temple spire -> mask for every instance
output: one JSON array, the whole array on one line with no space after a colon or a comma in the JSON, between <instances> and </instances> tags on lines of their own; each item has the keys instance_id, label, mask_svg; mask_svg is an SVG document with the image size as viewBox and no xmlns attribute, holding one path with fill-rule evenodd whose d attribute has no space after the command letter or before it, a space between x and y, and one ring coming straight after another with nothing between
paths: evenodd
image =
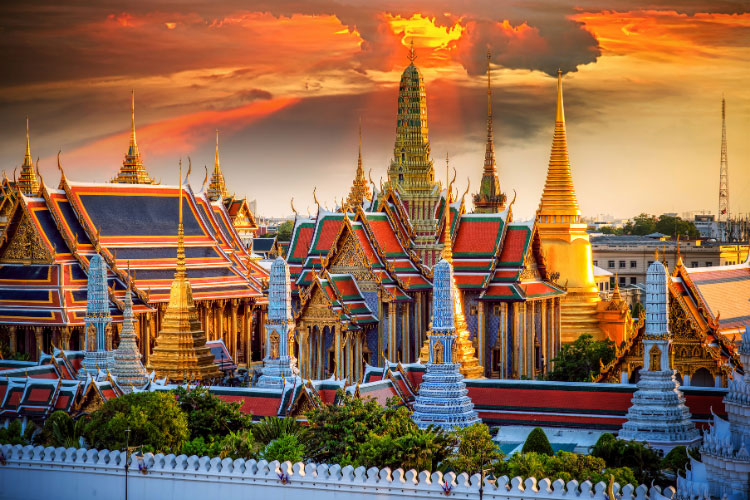
<instances>
[{"instance_id":1,"label":"temple spire","mask_svg":"<svg viewBox=\"0 0 750 500\"><path fill-rule=\"evenodd\" d=\"M219 131L216 129L216 141L215 164L211 179L207 193L208 198L212 201L222 201L227 195L225 179L221 170L219 155Z\"/></svg>"},{"instance_id":2,"label":"temple spire","mask_svg":"<svg viewBox=\"0 0 750 500\"><path fill-rule=\"evenodd\" d=\"M500 185L497 175L496 162L494 147L494 141L492 117L491 66L491 53L488 48L487 55L487 133L485 157L483 172L479 192L474 195L474 201L475 211L479 213L494 213L501 212L505 207L505 195L501 192Z\"/></svg>"},{"instance_id":3,"label":"temple spire","mask_svg":"<svg viewBox=\"0 0 750 500\"><path fill-rule=\"evenodd\" d=\"M359 127L359 146L357 167L352 187L346 200L346 204L353 209L355 207L362 206L364 199L371 201L372 199L372 195L369 189L369 185L364 174L362 158L362 129L361 120L360 118Z\"/></svg>"},{"instance_id":4,"label":"temple spire","mask_svg":"<svg viewBox=\"0 0 750 500\"><path fill-rule=\"evenodd\" d=\"M117 176L112 179L112 183L137 184L155 184L154 179L150 177L146 171L137 145L135 128L134 111L134 89L131 92L131 129L128 149L122 166Z\"/></svg>"},{"instance_id":5,"label":"temple spire","mask_svg":"<svg viewBox=\"0 0 750 500\"><path fill-rule=\"evenodd\" d=\"M184 241L183 212L183 191L182 186L183 182L181 173L182 171L181 159L180 158L179 167L179 207L178 230L177 255L175 278L176 281L187 281Z\"/></svg>"},{"instance_id":6,"label":"temple spire","mask_svg":"<svg viewBox=\"0 0 750 500\"><path fill-rule=\"evenodd\" d=\"M555 215L562 216L559 221L569 223L577 223L580 217L580 211L573 183L567 145L563 100L562 83L562 71L558 69L558 83L555 128L547 176L538 212L538 216Z\"/></svg>"},{"instance_id":7,"label":"temple spire","mask_svg":"<svg viewBox=\"0 0 750 500\"><path fill-rule=\"evenodd\" d=\"M449 155L446 154L446 198L445 219L443 241L442 258L452 264L452 245L450 228L451 224L450 212L451 208L450 206L452 202L452 184L449 180Z\"/></svg>"},{"instance_id":8,"label":"temple spire","mask_svg":"<svg viewBox=\"0 0 750 500\"><path fill-rule=\"evenodd\" d=\"M21 170L18 186L22 193L27 196L34 196L38 193L40 185L34 168L30 150L29 120L27 116L26 121L26 149L24 159Z\"/></svg>"}]
</instances>

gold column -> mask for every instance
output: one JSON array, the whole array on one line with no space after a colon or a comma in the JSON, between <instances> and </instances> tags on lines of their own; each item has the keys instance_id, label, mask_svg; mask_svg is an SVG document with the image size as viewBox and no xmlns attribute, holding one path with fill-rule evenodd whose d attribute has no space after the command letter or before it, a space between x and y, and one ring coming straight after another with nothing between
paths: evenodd
<instances>
[{"instance_id":1,"label":"gold column","mask_svg":"<svg viewBox=\"0 0 750 500\"><path fill-rule=\"evenodd\" d=\"M215 340L223 339L225 338L224 321L224 309L226 304L226 300L219 300L217 306L218 304L217 313L217 325L216 336Z\"/></svg>"},{"instance_id":2,"label":"gold column","mask_svg":"<svg viewBox=\"0 0 750 500\"><path fill-rule=\"evenodd\" d=\"M415 345L413 348L416 356L419 356L420 349L424 342L423 335L424 337L424 330L422 318L422 292L417 292L415 296L414 326L415 330Z\"/></svg>"},{"instance_id":3,"label":"gold column","mask_svg":"<svg viewBox=\"0 0 750 500\"><path fill-rule=\"evenodd\" d=\"M345 378L345 367L346 369L344 351L342 329L340 325L339 328L333 327L334 359L335 366L333 370L334 374L337 379L341 379Z\"/></svg>"},{"instance_id":4,"label":"gold column","mask_svg":"<svg viewBox=\"0 0 750 500\"><path fill-rule=\"evenodd\" d=\"M85 327L80 327L79 332L78 330L79 340L79 349L80 351L84 351L86 350L85 337Z\"/></svg>"},{"instance_id":5,"label":"gold column","mask_svg":"<svg viewBox=\"0 0 750 500\"><path fill-rule=\"evenodd\" d=\"M535 302L533 301L527 302L526 311L526 374L530 379L534 379L535 368L536 366L534 361L535 347L534 334L535 336L535 322L534 318L535 308Z\"/></svg>"},{"instance_id":6,"label":"gold column","mask_svg":"<svg viewBox=\"0 0 750 500\"><path fill-rule=\"evenodd\" d=\"M483 301L478 301L477 306L477 356L479 365L483 367L483 371L485 375L487 374L486 353L486 344L485 321L485 305Z\"/></svg>"},{"instance_id":7,"label":"gold column","mask_svg":"<svg viewBox=\"0 0 750 500\"><path fill-rule=\"evenodd\" d=\"M254 318L253 309L246 300L245 305L245 313L244 318L246 333L245 331L246 351L246 362L248 369L252 361L252 342L253 322Z\"/></svg>"},{"instance_id":8,"label":"gold column","mask_svg":"<svg viewBox=\"0 0 750 500\"><path fill-rule=\"evenodd\" d=\"M236 365L237 362L237 342L239 334L238 331L237 315L239 306L239 301L235 298L231 303L230 335L229 336L231 344L231 349L230 353Z\"/></svg>"},{"instance_id":9,"label":"gold column","mask_svg":"<svg viewBox=\"0 0 750 500\"><path fill-rule=\"evenodd\" d=\"M405 303L401 305L402 315L402 356L401 358L403 363L407 363L411 360L410 352L409 317L409 303Z\"/></svg>"},{"instance_id":10,"label":"gold column","mask_svg":"<svg viewBox=\"0 0 750 500\"><path fill-rule=\"evenodd\" d=\"M546 314L547 316L547 299L543 299L540 303L541 339L541 349L543 360L542 372L546 374L548 366L549 360L548 354L549 346L548 340L547 321Z\"/></svg>"},{"instance_id":11,"label":"gold column","mask_svg":"<svg viewBox=\"0 0 750 500\"><path fill-rule=\"evenodd\" d=\"M510 370L508 364L508 304L504 302L500 304L500 312L501 316L500 320L501 336L501 357L502 355L500 370L500 378L505 379L509 377Z\"/></svg>"},{"instance_id":12,"label":"gold column","mask_svg":"<svg viewBox=\"0 0 750 500\"><path fill-rule=\"evenodd\" d=\"M152 313L145 313L144 332L144 340L145 340L142 353L144 357L145 362L148 366L150 360L152 336L154 338L157 336L155 332L152 331Z\"/></svg>"},{"instance_id":13,"label":"gold column","mask_svg":"<svg viewBox=\"0 0 750 500\"><path fill-rule=\"evenodd\" d=\"M35 337L37 353L37 360L40 359L43 352L43 343L42 326L36 326L33 328Z\"/></svg>"},{"instance_id":14,"label":"gold column","mask_svg":"<svg viewBox=\"0 0 750 500\"><path fill-rule=\"evenodd\" d=\"M396 332L396 310L397 304L391 300L388 304L389 317L388 315L388 341L387 356L389 361L396 362L397 358L398 347L396 344L397 337Z\"/></svg>"},{"instance_id":15,"label":"gold column","mask_svg":"<svg viewBox=\"0 0 750 500\"><path fill-rule=\"evenodd\" d=\"M378 352L373 353L373 366L379 365L375 361L379 359L383 350L383 339L384 337L383 332L384 316L382 300L382 295L380 287L377 292L377 309L378 321L377 330L378 328L377 337L377 348ZM385 360L382 360L382 366L385 366Z\"/></svg>"},{"instance_id":16,"label":"gold column","mask_svg":"<svg viewBox=\"0 0 750 500\"><path fill-rule=\"evenodd\" d=\"M8 328L9 334L9 347L11 355L17 353L17 326L11 324Z\"/></svg>"},{"instance_id":17,"label":"gold column","mask_svg":"<svg viewBox=\"0 0 750 500\"><path fill-rule=\"evenodd\" d=\"M522 366L521 362L520 351L522 317L520 303L516 301L513 305L513 340L514 338L513 347L513 368L511 378L520 378Z\"/></svg>"}]
</instances>

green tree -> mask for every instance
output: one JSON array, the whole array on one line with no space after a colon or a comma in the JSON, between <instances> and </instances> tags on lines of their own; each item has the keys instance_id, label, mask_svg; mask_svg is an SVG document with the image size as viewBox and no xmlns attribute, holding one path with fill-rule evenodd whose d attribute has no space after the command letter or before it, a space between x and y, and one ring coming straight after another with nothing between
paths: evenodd
<instances>
[{"instance_id":1,"label":"green tree","mask_svg":"<svg viewBox=\"0 0 750 500\"><path fill-rule=\"evenodd\" d=\"M627 223L624 227L624 233L632 235L647 235L656 231L656 219L654 216L643 213L635 217L634 217L632 221Z\"/></svg>"},{"instance_id":2,"label":"green tree","mask_svg":"<svg viewBox=\"0 0 750 500\"><path fill-rule=\"evenodd\" d=\"M574 479L580 482L588 480L595 484L601 481L608 482L610 475L614 476L616 482L623 486L627 484L637 485L633 471L627 467L607 468L604 460L597 457L561 451L554 456L534 452L513 454L507 462L501 462L496 470L496 475L506 475L510 477L520 476L524 479L530 477L540 478L561 479L566 482Z\"/></svg>"},{"instance_id":3,"label":"green tree","mask_svg":"<svg viewBox=\"0 0 750 500\"><path fill-rule=\"evenodd\" d=\"M615 356L615 343L608 339L596 342L590 334L582 334L571 344L563 345L558 354L553 360L554 368L547 376L548 380L572 382L590 382L592 378L600 369L600 362L606 364L612 361Z\"/></svg>"},{"instance_id":4,"label":"green tree","mask_svg":"<svg viewBox=\"0 0 750 500\"><path fill-rule=\"evenodd\" d=\"M217 456L221 453L222 445L222 441L216 441L213 437L207 442L201 435L183 443L180 453L188 456L192 456L194 455L199 457L206 456L213 457Z\"/></svg>"},{"instance_id":5,"label":"green tree","mask_svg":"<svg viewBox=\"0 0 750 500\"><path fill-rule=\"evenodd\" d=\"M294 222L290 220L284 222L278 226L277 235L277 241L290 241L294 225Z\"/></svg>"},{"instance_id":6,"label":"green tree","mask_svg":"<svg viewBox=\"0 0 750 500\"><path fill-rule=\"evenodd\" d=\"M267 445L272 441L286 435L292 435L296 437L300 443L304 443L306 438L306 428L301 425L296 419L292 418L267 417L252 426L252 431L256 441L263 446Z\"/></svg>"},{"instance_id":7,"label":"green tree","mask_svg":"<svg viewBox=\"0 0 750 500\"><path fill-rule=\"evenodd\" d=\"M37 430L33 423L28 422L24 430L20 419L14 419L9 424L7 428L0 427L0 444L9 444L14 445L18 444L23 445L28 445L32 443L34 432Z\"/></svg>"},{"instance_id":8,"label":"green tree","mask_svg":"<svg viewBox=\"0 0 750 500\"><path fill-rule=\"evenodd\" d=\"M692 239L698 238L700 234L693 222L685 220L679 217L666 215L661 215L658 219L655 225L656 231L676 238L678 234L683 237L687 236Z\"/></svg>"},{"instance_id":9,"label":"green tree","mask_svg":"<svg viewBox=\"0 0 750 500\"><path fill-rule=\"evenodd\" d=\"M425 429L420 429L410 421L407 425L394 428L392 432L381 434L370 432L367 438L359 447L353 461L357 465L362 465L366 467L384 467L409 469L435 471L440 462L445 460L449 455L455 441L450 435L441 429L430 426Z\"/></svg>"},{"instance_id":10,"label":"green tree","mask_svg":"<svg viewBox=\"0 0 750 500\"><path fill-rule=\"evenodd\" d=\"M55 411L47 418L41 431L36 437L35 441L39 444L45 446L72 448L79 448L87 422L87 418L81 417L75 420L67 413L63 411Z\"/></svg>"},{"instance_id":11,"label":"green tree","mask_svg":"<svg viewBox=\"0 0 750 500\"><path fill-rule=\"evenodd\" d=\"M697 460L700 460L700 453L697 448L692 448L688 450L686 447L681 445L674 448L661 460L661 467L663 470L667 470L675 474L681 471L684 471L690 460L689 455L690 455Z\"/></svg>"},{"instance_id":12,"label":"green tree","mask_svg":"<svg viewBox=\"0 0 750 500\"><path fill-rule=\"evenodd\" d=\"M608 467L629 467L635 475L637 483L650 485L654 481L660 481L661 460L657 452L641 443L633 441L618 440L614 435L606 433L601 435L592 449L591 455L603 459Z\"/></svg>"},{"instance_id":13,"label":"green tree","mask_svg":"<svg viewBox=\"0 0 750 500\"><path fill-rule=\"evenodd\" d=\"M124 449L126 441L126 429L130 429L129 445L134 446L142 446L149 451L169 453L179 451L189 435L186 414L180 409L172 392L143 392L141 393L132 393L108 400L102 407L92 413L84 431L87 442L94 448L115 450Z\"/></svg>"},{"instance_id":14,"label":"green tree","mask_svg":"<svg viewBox=\"0 0 750 500\"><path fill-rule=\"evenodd\" d=\"M241 411L242 403L235 402L227 403L211 393L204 387L199 387L189 390L179 387L175 392L180 409L187 415L187 421L191 438L202 437L208 442L212 436L217 440L231 432L250 428L252 424L252 416Z\"/></svg>"},{"instance_id":15,"label":"green tree","mask_svg":"<svg viewBox=\"0 0 750 500\"><path fill-rule=\"evenodd\" d=\"M239 458L248 459L255 457L259 448L250 429L245 429L235 432L231 432L225 436L221 442L219 457L224 458L229 457L235 459Z\"/></svg>"},{"instance_id":16,"label":"green tree","mask_svg":"<svg viewBox=\"0 0 750 500\"><path fill-rule=\"evenodd\" d=\"M280 437L270 442L265 448L262 453L262 458L269 462L276 460L281 463L288 461L292 463L296 463L303 460L305 452L305 447L298 439L296 435L292 434L285 434Z\"/></svg>"},{"instance_id":17,"label":"green tree","mask_svg":"<svg viewBox=\"0 0 750 500\"><path fill-rule=\"evenodd\" d=\"M534 452L547 455L554 455L554 452L548 439L542 428L536 427L529 433L522 449L522 453Z\"/></svg>"},{"instance_id":18,"label":"green tree","mask_svg":"<svg viewBox=\"0 0 750 500\"><path fill-rule=\"evenodd\" d=\"M454 452L443 461L441 469L452 470L457 473L466 472L470 474L476 473L482 468L495 469L498 463L503 460L503 455L493 440L488 427L482 423L477 423L455 431L455 435L458 445Z\"/></svg>"}]
</instances>

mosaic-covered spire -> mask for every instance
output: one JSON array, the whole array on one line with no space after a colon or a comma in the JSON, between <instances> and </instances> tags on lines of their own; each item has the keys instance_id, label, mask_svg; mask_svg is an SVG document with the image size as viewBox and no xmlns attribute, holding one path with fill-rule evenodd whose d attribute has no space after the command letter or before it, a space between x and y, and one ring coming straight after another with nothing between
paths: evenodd
<instances>
[{"instance_id":1,"label":"mosaic-covered spire","mask_svg":"<svg viewBox=\"0 0 750 500\"><path fill-rule=\"evenodd\" d=\"M416 57L412 43L409 56L410 65L402 73L399 87L396 138L394 146L394 156L388 171L388 182L400 192L417 193L431 193L435 187L433 162L430 158L430 147L427 123L426 92L423 78L419 70L414 63Z\"/></svg>"},{"instance_id":2,"label":"mosaic-covered spire","mask_svg":"<svg viewBox=\"0 0 750 500\"><path fill-rule=\"evenodd\" d=\"M293 343L292 334L294 327L291 303L291 285L288 265L282 257L277 257L271 267L269 285L269 302L266 326L266 343L262 374L256 385L260 387L270 387L279 388L283 387L285 379L290 379L297 374L296 360L293 354Z\"/></svg>"},{"instance_id":3,"label":"mosaic-covered spire","mask_svg":"<svg viewBox=\"0 0 750 500\"><path fill-rule=\"evenodd\" d=\"M33 164L30 149L29 121L27 116L26 123L26 150L23 163L21 168L20 177L18 181L18 187L23 194L27 196L35 196L38 194L40 186Z\"/></svg>"},{"instance_id":4,"label":"mosaic-covered spire","mask_svg":"<svg viewBox=\"0 0 750 500\"><path fill-rule=\"evenodd\" d=\"M219 157L219 133L216 129L216 140L215 163L214 168L207 193L207 197L212 201L222 201L227 196L226 183L221 169Z\"/></svg>"},{"instance_id":5,"label":"mosaic-covered spire","mask_svg":"<svg viewBox=\"0 0 750 500\"><path fill-rule=\"evenodd\" d=\"M99 254L94 254L89 261L87 291L87 305L85 319L85 352L82 364L83 369L79 371L79 378L86 379L89 374L95 377L99 370L105 370L110 369L113 361L111 349L111 322L106 264Z\"/></svg>"},{"instance_id":6,"label":"mosaic-covered spire","mask_svg":"<svg viewBox=\"0 0 750 500\"><path fill-rule=\"evenodd\" d=\"M372 194L369 188L369 184L366 179L364 173L362 159L362 131L361 122L360 120L359 131L359 143L357 167L353 184L347 199L347 204L350 208L361 207L364 199L371 201L372 199Z\"/></svg>"},{"instance_id":7,"label":"mosaic-covered spire","mask_svg":"<svg viewBox=\"0 0 750 500\"><path fill-rule=\"evenodd\" d=\"M487 55L487 132L485 158L483 172L479 192L474 195L473 199L476 213L496 213L504 210L505 204L505 196L501 191L500 184L498 179L494 146L493 126L492 117L491 66L491 54L488 48Z\"/></svg>"},{"instance_id":8,"label":"mosaic-covered spire","mask_svg":"<svg viewBox=\"0 0 750 500\"><path fill-rule=\"evenodd\" d=\"M455 301L457 297L451 263L444 258L433 267L433 304L432 329L428 332L429 344L429 358L414 406L413 420L421 428L433 425L446 429L469 426L479 421L464 383L458 358L459 344L459 327L457 322Z\"/></svg>"},{"instance_id":9,"label":"mosaic-covered spire","mask_svg":"<svg viewBox=\"0 0 750 500\"><path fill-rule=\"evenodd\" d=\"M626 416L627 420L618 435L619 439L640 441L667 452L678 445L695 446L699 441L699 434L692 421L690 411L685 405L685 399L674 376L674 372L670 367L670 358L669 354L671 339L668 322L668 277L665 266L657 260L649 266L647 271L645 307L646 311L646 328L643 342L644 358L632 404Z\"/></svg>"},{"instance_id":10,"label":"mosaic-covered spire","mask_svg":"<svg viewBox=\"0 0 750 500\"><path fill-rule=\"evenodd\" d=\"M134 91L131 92L131 127L129 145L123 164L117 176L112 181L113 183L136 184L155 184L154 179L149 176L145 169L136 141L136 136L134 114Z\"/></svg>"},{"instance_id":11,"label":"mosaic-covered spire","mask_svg":"<svg viewBox=\"0 0 750 500\"><path fill-rule=\"evenodd\" d=\"M555 128L547 176L538 212L539 216L560 216L560 222L577 222L581 215L573 183L567 145L563 102L562 81L562 72L558 69L558 83ZM567 219L564 217L573 217L574 220Z\"/></svg>"},{"instance_id":12,"label":"mosaic-covered spire","mask_svg":"<svg viewBox=\"0 0 750 500\"><path fill-rule=\"evenodd\" d=\"M134 321L132 296L132 292L129 285L124 298L123 322L122 329L119 336L119 344L114 353L114 360L112 374L116 377L118 385L126 391L130 391L134 387L144 387L148 382L147 373L141 361L141 356L136 341L137 337L134 326Z\"/></svg>"},{"instance_id":13,"label":"mosaic-covered spire","mask_svg":"<svg viewBox=\"0 0 750 500\"><path fill-rule=\"evenodd\" d=\"M150 365L160 377L168 376L170 380L206 381L220 377L220 372L214 362L214 357L206 343L206 337L200 323L193 299L191 285L187 276L184 241L182 173L180 161L180 178L177 254L175 276L171 286L169 301L162 322L162 327L158 335L150 360Z\"/></svg>"}]
</instances>

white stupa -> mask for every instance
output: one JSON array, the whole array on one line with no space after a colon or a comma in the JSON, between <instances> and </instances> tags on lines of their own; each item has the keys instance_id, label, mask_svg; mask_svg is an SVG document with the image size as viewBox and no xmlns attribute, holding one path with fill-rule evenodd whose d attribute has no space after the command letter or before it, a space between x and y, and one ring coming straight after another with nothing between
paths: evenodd
<instances>
[{"instance_id":1,"label":"white stupa","mask_svg":"<svg viewBox=\"0 0 750 500\"><path fill-rule=\"evenodd\" d=\"M643 343L644 361L639 380L626 421L618 435L618 439L633 440L643 442L666 453L676 446L696 447L700 441L700 435L692 421L690 412L669 363L669 351L671 340L668 322L668 292L667 288L668 276L664 266L658 259L649 266L647 273L645 306L646 312L646 323Z\"/></svg>"}]
</instances>

